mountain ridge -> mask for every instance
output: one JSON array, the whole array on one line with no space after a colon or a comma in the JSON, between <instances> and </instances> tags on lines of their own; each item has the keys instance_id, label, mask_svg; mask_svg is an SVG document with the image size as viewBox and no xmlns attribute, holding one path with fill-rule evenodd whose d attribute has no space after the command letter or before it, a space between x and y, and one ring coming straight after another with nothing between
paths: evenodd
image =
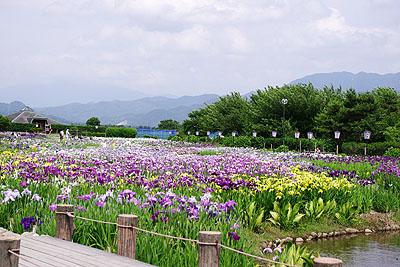
<instances>
[{"instance_id":1,"label":"mountain ridge","mask_svg":"<svg viewBox=\"0 0 400 267\"><path fill-rule=\"evenodd\" d=\"M363 92L370 91L375 88L380 87L391 87L397 90L400 90L400 73L391 73L385 74L369 73L361 71L361 72L355 74L347 71L340 72L318 73L308 75L292 81L288 84L307 83L311 82L315 88L321 89L325 86L329 86L332 85L335 89L340 87L345 90L352 88L359 92Z\"/></svg>"}]
</instances>

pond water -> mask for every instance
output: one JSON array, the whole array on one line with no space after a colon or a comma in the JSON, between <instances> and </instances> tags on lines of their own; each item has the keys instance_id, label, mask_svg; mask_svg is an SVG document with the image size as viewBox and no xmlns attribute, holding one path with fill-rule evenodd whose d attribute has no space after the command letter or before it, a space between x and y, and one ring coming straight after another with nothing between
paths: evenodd
<instances>
[{"instance_id":1,"label":"pond water","mask_svg":"<svg viewBox=\"0 0 400 267\"><path fill-rule=\"evenodd\" d=\"M360 235L346 236L319 241L305 243L305 246L319 252L323 256L331 257L341 259L343 262L343 266L355 267L368 266L388 267L391 266L400 266L400 232L388 232L372 233L368 235Z\"/></svg>"}]
</instances>

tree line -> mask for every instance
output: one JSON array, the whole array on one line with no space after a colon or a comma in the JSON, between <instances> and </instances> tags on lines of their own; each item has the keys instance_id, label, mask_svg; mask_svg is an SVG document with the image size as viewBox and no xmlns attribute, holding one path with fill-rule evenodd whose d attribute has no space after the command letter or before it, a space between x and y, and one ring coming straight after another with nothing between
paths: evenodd
<instances>
[{"instance_id":1,"label":"tree line","mask_svg":"<svg viewBox=\"0 0 400 267\"><path fill-rule=\"evenodd\" d=\"M285 137L293 137L296 131L300 131L300 138L307 138L307 132L312 132L316 138L334 139L334 131L340 131L340 140L347 142L363 142L363 132L367 130L371 132L371 142L382 142L387 141L400 144L400 96L394 88L379 87L369 92L357 92L353 89L344 90L326 86L321 89L316 88L310 83L306 84L285 85L281 87L268 87L258 90L248 98L242 96L237 91L222 97L217 101L188 114L189 119L185 120L182 125L184 131L198 132L202 135L206 135L207 131L221 131L226 135L236 132L240 135L251 136L254 131L261 137L271 137L272 131L277 131L277 137L283 137L283 128ZM282 99L287 99L287 105L282 104ZM285 108L285 117L282 116Z\"/></svg>"}]
</instances>

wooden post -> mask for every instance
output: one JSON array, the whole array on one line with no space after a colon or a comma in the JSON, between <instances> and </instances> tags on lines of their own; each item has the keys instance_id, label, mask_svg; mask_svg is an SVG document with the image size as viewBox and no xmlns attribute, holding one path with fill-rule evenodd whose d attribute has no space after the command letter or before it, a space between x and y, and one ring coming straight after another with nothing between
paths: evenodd
<instances>
[{"instance_id":1,"label":"wooden post","mask_svg":"<svg viewBox=\"0 0 400 267\"><path fill-rule=\"evenodd\" d=\"M20 249L20 237L14 236L0 236L0 266L5 267L18 267L19 263L19 257L15 256L8 252L8 250L13 249ZM18 250L14 253L19 254Z\"/></svg>"},{"instance_id":2,"label":"wooden post","mask_svg":"<svg viewBox=\"0 0 400 267\"><path fill-rule=\"evenodd\" d=\"M68 216L67 214L56 213L56 236L57 238L62 239L68 241L72 241L72 238L75 227L74 225L73 218ZM72 205L67 205L59 204L61 205L57 205L57 207L56 212L68 212L73 213L74 211L74 206Z\"/></svg>"},{"instance_id":3,"label":"wooden post","mask_svg":"<svg viewBox=\"0 0 400 267\"><path fill-rule=\"evenodd\" d=\"M221 232L209 231L200 231L199 234L199 267L219 267L220 257L220 247L216 245L205 245L201 244L201 242L208 243L216 243L221 244L221 236L222 236Z\"/></svg>"},{"instance_id":4,"label":"wooden post","mask_svg":"<svg viewBox=\"0 0 400 267\"><path fill-rule=\"evenodd\" d=\"M319 257L321 258L316 258L314 261L314 267L342 267L342 261L338 259L326 257Z\"/></svg>"},{"instance_id":5,"label":"wooden post","mask_svg":"<svg viewBox=\"0 0 400 267\"><path fill-rule=\"evenodd\" d=\"M117 254L123 256L135 259L136 253L136 236L137 230L132 228L118 227L118 243ZM131 226L137 227L138 217L139 216L127 214L118 215L118 225Z\"/></svg>"}]
</instances>

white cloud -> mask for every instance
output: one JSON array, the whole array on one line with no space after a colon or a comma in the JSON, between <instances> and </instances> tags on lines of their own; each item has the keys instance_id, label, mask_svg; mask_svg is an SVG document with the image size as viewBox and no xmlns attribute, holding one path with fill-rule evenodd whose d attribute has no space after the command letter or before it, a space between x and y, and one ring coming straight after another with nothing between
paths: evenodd
<instances>
[{"instance_id":1,"label":"white cloud","mask_svg":"<svg viewBox=\"0 0 400 267\"><path fill-rule=\"evenodd\" d=\"M0 88L21 83L40 83L59 80L98 81L134 88L155 94L162 92L183 95L189 87L194 93L213 92L223 94L231 90L249 91L269 84L278 85L311 73L344 70L356 72L364 70L380 72L398 72L400 53L400 18L395 11L400 7L399 1L377 0L354 1L334 0L283 0L123 0L1 0L0 5L0 58Z\"/></svg>"}]
</instances>

